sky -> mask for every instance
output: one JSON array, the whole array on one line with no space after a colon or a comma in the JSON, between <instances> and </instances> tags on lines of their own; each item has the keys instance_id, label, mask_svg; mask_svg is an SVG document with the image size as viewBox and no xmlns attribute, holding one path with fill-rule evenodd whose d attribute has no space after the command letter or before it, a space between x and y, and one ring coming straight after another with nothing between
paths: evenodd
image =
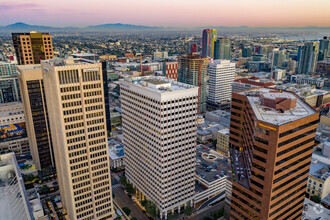
<instances>
[{"instance_id":1,"label":"sky","mask_svg":"<svg viewBox=\"0 0 330 220\"><path fill-rule=\"evenodd\" d=\"M257 27L282 27L305 26L330 26L330 0L0 0L0 25L6 25L18 22L23 22L28 24L58 26L81 26L96 25L110 23L120 23L153 26L176 27L227 26L241 26L243 25Z\"/></svg>"}]
</instances>

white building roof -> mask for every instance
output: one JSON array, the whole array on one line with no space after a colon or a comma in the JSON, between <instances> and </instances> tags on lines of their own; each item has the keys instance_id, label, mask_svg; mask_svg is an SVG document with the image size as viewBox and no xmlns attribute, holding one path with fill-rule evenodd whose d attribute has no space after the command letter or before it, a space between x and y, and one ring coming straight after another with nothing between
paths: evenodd
<instances>
[{"instance_id":1,"label":"white building roof","mask_svg":"<svg viewBox=\"0 0 330 220\"><path fill-rule=\"evenodd\" d=\"M280 125L301 119L316 113L316 111L302 100L291 93L287 92L277 93L269 93L273 89L263 88L259 88L261 89L256 89L243 92L239 93L245 95L246 95L255 114L258 120L263 121L276 125ZM261 100L260 95L262 94L268 98L283 97L293 97L297 99L297 103L295 107L287 111L281 112L277 110L261 105Z\"/></svg>"}]
</instances>

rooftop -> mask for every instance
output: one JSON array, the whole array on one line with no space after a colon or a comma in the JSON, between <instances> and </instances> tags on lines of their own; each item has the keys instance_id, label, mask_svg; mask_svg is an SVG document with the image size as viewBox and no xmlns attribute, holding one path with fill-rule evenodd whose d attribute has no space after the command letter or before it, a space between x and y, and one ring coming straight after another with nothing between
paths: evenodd
<instances>
[{"instance_id":1,"label":"rooftop","mask_svg":"<svg viewBox=\"0 0 330 220\"><path fill-rule=\"evenodd\" d=\"M313 157L310 168L309 175L319 179L323 181L330 177L330 165L323 163L322 162L318 160Z\"/></svg>"},{"instance_id":2,"label":"rooftop","mask_svg":"<svg viewBox=\"0 0 330 220\"><path fill-rule=\"evenodd\" d=\"M314 202L306 198L305 197L304 204L304 208L301 220L325 220L329 219L330 215L330 210L326 208L321 205Z\"/></svg>"},{"instance_id":3,"label":"rooftop","mask_svg":"<svg viewBox=\"0 0 330 220\"><path fill-rule=\"evenodd\" d=\"M283 124L298 120L316 113L316 111L306 103L299 98L295 95L291 93L283 91L284 92L278 92L274 93L275 90L266 88L260 88L241 92L239 94L246 95L249 102L258 120L266 122L271 124L278 125L283 125ZM261 100L261 95L271 98L284 98L284 97L288 99L295 98L297 103L295 107L291 108L288 110L277 110L268 106L262 105Z\"/></svg>"},{"instance_id":4,"label":"rooftop","mask_svg":"<svg viewBox=\"0 0 330 220\"><path fill-rule=\"evenodd\" d=\"M129 77L123 80L119 80L122 82L128 82L133 84L142 88L148 89L155 92L160 93L166 93L174 91L184 90L187 89L196 88L198 87L182 83L169 79L165 77L157 76L145 76L141 77Z\"/></svg>"},{"instance_id":5,"label":"rooftop","mask_svg":"<svg viewBox=\"0 0 330 220\"><path fill-rule=\"evenodd\" d=\"M254 76L250 78L241 78L234 81L235 82L249 84L262 87L271 87L277 85L271 82L262 82L261 83L260 78Z\"/></svg>"},{"instance_id":6,"label":"rooftop","mask_svg":"<svg viewBox=\"0 0 330 220\"><path fill-rule=\"evenodd\" d=\"M47 64L48 64L52 66L66 66L73 65L86 64L90 64L97 63L97 62L87 59L80 58L68 59L59 58L55 58L55 59L44 60L40 62Z\"/></svg>"},{"instance_id":7,"label":"rooftop","mask_svg":"<svg viewBox=\"0 0 330 220\"><path fill-rule=\"evenodd\" d=\"M5 117L14 115L23 114L24 114L23 108L23 104L20 102L13 102L11 103L4 103L0 104L0 117Z\"/></svg>"},{"instance_id":8,"label":"rooftop","mask_svg":"<svg viewBox=\"0 0 330 220\"><path fill-rule=\"evenodd\" d=\"M32 211L24 185L20 172L17 165L16 159L14 153L7 153L9 154L0 155L0 210L1 216L0 218L4 217L9 220L14 219L21 219L23 215L28 219L32 219Z\"/></svg>"}]
</instances>

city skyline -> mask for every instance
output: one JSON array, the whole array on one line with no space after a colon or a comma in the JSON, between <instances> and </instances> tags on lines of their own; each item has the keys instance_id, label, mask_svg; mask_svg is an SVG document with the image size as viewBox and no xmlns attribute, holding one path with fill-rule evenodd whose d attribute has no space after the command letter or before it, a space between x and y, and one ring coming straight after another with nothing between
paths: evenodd
<instances>
[{"instance_id":1,"label":"city skyline","mask_svg":"<svg viewBox=\"0 0 330 220\"><path fill-rule=\"evenodd\" d=\"M6 25L20 21L40 25L65 26L84 26L111 23L122 23L151 26L159 26L164 27L168 26L177 27L184 26L188 28L208 25L211 26L240 26L245 25L255 27L286 27L319 26L323 27L330 26L327 10L330 6L330 2L316 0L312 5L306 0L301 1L297 0L287 1L266 1L255 0L249 1L237 0L230 2L223 2L211 0L207 0L202 4L196 0L189 1L185 0L177 1L156 2L149 0L136 1L130 0L123 2L117 2L97 0L91 5L89 1L76 1L64 2L63 0L53 1L48 1L46 5L42 0L32 0L28 1L18 0L13 1L6 1L0 2L0 25Z\"/></svg>"}]
</instances>

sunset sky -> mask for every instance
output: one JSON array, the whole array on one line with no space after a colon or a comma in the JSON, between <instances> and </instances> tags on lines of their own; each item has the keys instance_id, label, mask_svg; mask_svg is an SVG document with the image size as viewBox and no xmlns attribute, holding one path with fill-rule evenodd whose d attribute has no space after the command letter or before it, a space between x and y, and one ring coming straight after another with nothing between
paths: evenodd
<instances>
[{"instance_id":1,"label":"sunset sky","mask_svg":"<svg viewBox=\"0 0 330 220\"><path fill-rule=\"evenodd\" d=\"M189 27L200 26L239 26L243 25L252 26L284 27L295 26L330 26L330 0L0 0L0 25L6 25L18 22L22 22L30 24L58 26L80 26L95 25L109 23L122 23L139 25L158 26L185 26Z\"/></svg>"}]
</instances>

